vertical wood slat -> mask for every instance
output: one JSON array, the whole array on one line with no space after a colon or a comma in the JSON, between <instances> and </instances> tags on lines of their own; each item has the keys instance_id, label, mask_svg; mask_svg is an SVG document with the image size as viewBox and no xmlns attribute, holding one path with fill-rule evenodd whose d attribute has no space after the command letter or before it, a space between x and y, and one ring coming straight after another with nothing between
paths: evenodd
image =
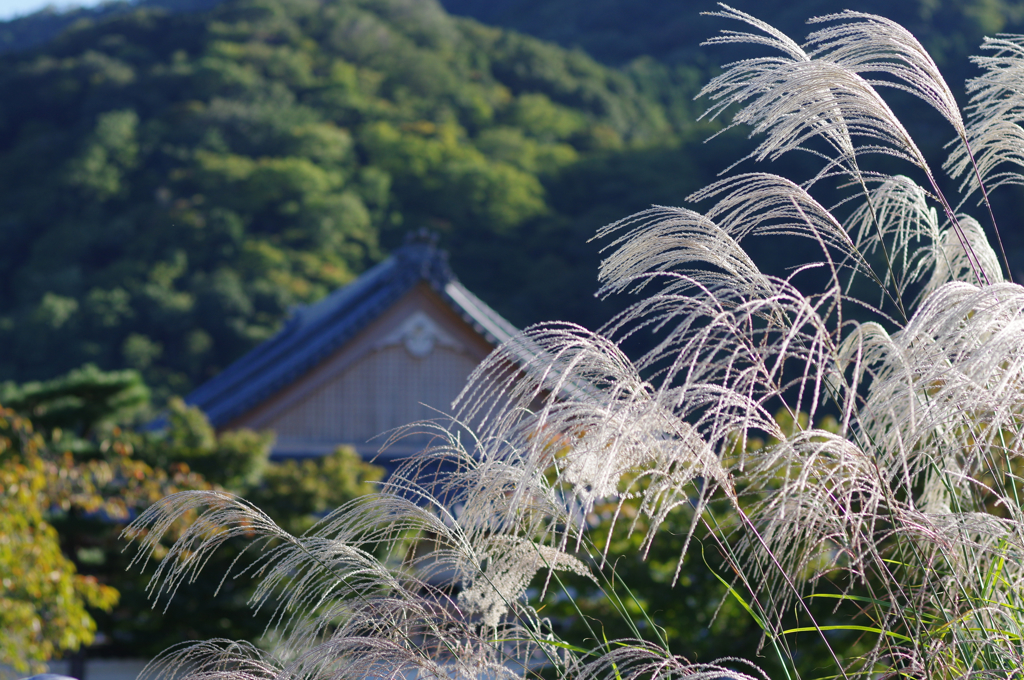
<instances>
[{"instance_id":1,"label":"vertical wood slat","mask_svg":"<svg viewBox=\"0 0 1024 680\"><path fill-rule=\"evenodd\" d=\"M277 432L279 442L293 444L305 441L320 443L364 443L369 439L410 422L438 417L438 412L449 413L451 403L464 386L477 361L469 356L445 347L437 347L425 358L415 358L403 346L389 346L370 353L335 380L321 387L307 398L274 420L270 427Z\"/></svg>"}]
</instances>

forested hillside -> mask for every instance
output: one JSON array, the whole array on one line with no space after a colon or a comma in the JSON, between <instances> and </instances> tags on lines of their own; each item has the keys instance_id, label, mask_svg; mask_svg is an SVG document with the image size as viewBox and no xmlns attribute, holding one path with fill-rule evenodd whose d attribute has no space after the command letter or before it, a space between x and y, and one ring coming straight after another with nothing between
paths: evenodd
<instances>
[{"instance_id":1,"label":"forested hillside","mask_svg":"<svg viewBox=\"0 0 1024 680\"><path fill-rule=\"evenodd\" d=\"M681 122L692 119L691 105L640 72L612 70L579 53L448 15L432 0L229 0L208 13L173 13L149 7L77 26L41 49L8 54L0 61L0 229L0 379L45 379L86 362L139 369L159 390L181 393L210 376L274 331L293 305L308 302L347 282L417 227L438 231L466 284L520 324L554 316L584 317L592 296L596 256L583 243L597 225L649 204L652 196L637 186L694 185L700 180L672 147L707 134Z\"/></svg>"},{"instance_id":2,"label":"forested hillside","mask_svg":"<svg viewBox=\"0 0 1024 680\"><path fill-rule=\"evenodd\" d=\"M587 243L598 227L655 204L677 205L750 147L742 130L702 145L715 125L695 122L705 103L691 100L717 64L745 55L697 45L729 25L697 14L715 4L671 1L444 0L450 9L559 41L571 49L449 14L434 0L151 0L71 15L38 15L0 26L0 32L43 35L79 16L59 38L0 58L0 381L47 379L90 361L105 369L138 368L161 398L187 392L275 331L292 306L312 301L355 277L419 227L437 232L463 282L517 325L562 318L596 328L614 308L593 298L600 244ZM958 94L983 34L1024 28L1024 3L1000 0L888 3L860 0L849 5L904 20L934 52ZM830 2L733 2L803 37L805 17L839 9ZM909 123L922 148L935 159L948 139L940 119L925 113ZM1024 229L1003 230L1012 263L1024 262ZM791 158L766 169L801 178L814 173ZM785 262L786 244L772 242L758 252L773 267ZM1012 191L995 195L1004 214L1020 213Z\"/></svg>"},{"instance_id":3,"label":"forested hillside","mask_svg":"<svg viewBox=\"0 0 1024 680\"><path fill-rule=\"evenodd\" d=\"M717 10L716 0L593 0L589 2L578 0L441 0L450 13L474 17L485 23L513 29L570 47L578 46L605 63L622 64L645 55L667 63L692 63L705 60L721 63L721 56L707 54L699 45L721 27L716 20L699 14ZM797 38L804 36L806 19L848 9L887 16L910 28L942 65L964 70L963 57L974 52L983 36L1005 31L1020 31L1024 21L1024 3L1014 0L825 0L731 0L725 4L758 17Z\"/></svg>"},{"instance_id":4,"label":"forested hillside","mask_svg":"<svg viewBox=\"0 0 1024 680\"><path fill-rule=\"evenodd\" d=\"M131 2L124 0L108 0L98 5L87 7L80 7L73 4L58 8L50 4L41 10L0 23L0 53L25 50L45 44L67 29L74 27L79 29L119 14L133 11L137 8L155 9L170 12L189 12L209 10L218 4L221 0L138 0Z\"/></svg>"}]
</instances>

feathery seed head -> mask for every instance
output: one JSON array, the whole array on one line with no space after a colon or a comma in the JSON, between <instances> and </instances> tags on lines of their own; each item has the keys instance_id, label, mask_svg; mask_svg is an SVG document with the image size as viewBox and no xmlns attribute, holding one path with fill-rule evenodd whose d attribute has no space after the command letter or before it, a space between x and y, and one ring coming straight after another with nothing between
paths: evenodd
<instances>
[{"instance_id":1,"label":"feathery seed head","mask_svg":"<svg viewBox=\"0 0 1024 680\"><path fill-rule=\"evenodd\" d=\"M199 513L157 569L152 588L161 597L194 577L210 553L230 537L257 535L255 563L245 569L262 576L252 604L274 607L281 648L272 656L244 644L199 643L165 657L189 678L524 677L546 667L561 677L591 679L766 677L732 659L695 665L671 653L656 624L645 629L659 640L593 640L591 651L560 640L537 604L568 573L607 583L611 541L596 546L587 519L600 504L614 507L609 523L640 533L643 557L672 519L688 518L676 575L695 537L717 547L734 578L730 585L784 659L794 617L829 641L818 621L822 598L837 603L830 615L851 617L837 628L863 634L863 654L834 654L837 675L882 672L915 677L1006 676L1024 666L1024 514L1019 496L1024 454L1024 288L1002 280L1000 263L980 224L944 196L920 150L880 93L887 87L910 92L941 113L958 140L945 166L967 192L1020 180L1024 38L1005 35L986 43L965 124L951 92L928 53L910 33L885 18L850 11L814 20L826 24L800 45L760 20L724 5L711 15L746 23L757 32L727 31L706 44L763 46L775 53L730 64L701 91L712 100L707 117L735 111L730 127L743 124L764 137L748 158L763 161L802 148L822 157L824 169L804 183L757 171L722 179L688 198L712 203L708 211L657 206L602 228L596 237L606 240L599 295L643 294L597 333L566 322L537 325L510 339L477 368L454 405L451 421L409 425L391 437L428 433L433 443L401 466L378 493L336 510L302 537L290 536L244 500L212 492L181 493L155 504L126 531L146 560L174 521ZM762 238L804 240L808 260L786 275L765 273L749 253ZM927 180L923 188L907 176L866 173L859 165L865 153L883 153L906 161ZM850 180L845 220L811 195L818 182L843 172ZM650 349L634 359L622 351L623 340L643 335ZM824 272L822 288L806 291L802 272Z\"/></svg>"}]
</instances>

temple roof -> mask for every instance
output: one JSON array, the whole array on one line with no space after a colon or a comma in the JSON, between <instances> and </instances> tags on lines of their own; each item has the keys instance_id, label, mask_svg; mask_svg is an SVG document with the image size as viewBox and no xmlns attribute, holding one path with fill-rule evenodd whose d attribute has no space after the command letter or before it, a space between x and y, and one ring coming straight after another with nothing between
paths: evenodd
<instances>
[{"instance_id":1,"label":"temple roof","mask_svg":"<svg viewBox=\"0 0 1024 680\"><path fill-rule=\"evenodd\" d=\"M459 283L448 265L447 254L432 243L421 240L401 247L393 255L366 272L350 284L335 291L316 303L295 310L278 333L259 345L187 396L185 401L202 409L215 427L222 427L296 381L363 330L416 285L424 281L465 321L490 343L496 346L517 332L513 326Z\"/></svg>"}]
</instances>

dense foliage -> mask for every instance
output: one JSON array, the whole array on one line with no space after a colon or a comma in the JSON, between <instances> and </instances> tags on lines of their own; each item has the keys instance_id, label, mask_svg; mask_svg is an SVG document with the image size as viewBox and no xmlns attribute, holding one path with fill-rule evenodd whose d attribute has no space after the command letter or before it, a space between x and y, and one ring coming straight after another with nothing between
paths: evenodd
<instances>
[{"instance_id":1,"label":"dense foliage","mask_svg":"<svg viewBox=\"0 0 1024 680\"><path fill-rule=\"evenodd\" d=\"M52 40L71 27L80 28L119 14L130 12L137 8L158 9L171 12L205 11L215 6L220 0L141 0L129 3L123 0L110 0L97 5L81 6L72 4L61 6L50 4L39 10L21 15L0 23L0 53L22 51L41 46Z\"/></svg>"},{"instance_id":2,"label":"dense foliage","mask_svg":"<svg viewBox=\"0 0 1024 680\"><path fill-rule=\"evenodd\" d=\"M596 10L566 2L536 6L520 3L449 3L449 7L587 48L615 63L649 52L667 62L642 57L617 68L603 67L583 53L449 16L436 3L401 0L236 0L220 3L153 1L132 10L126 5L88 12L56 41L1 58L0 95L8 103L0 119L0 338L0 378L23 380L53 377L87 361L106 369L136 368L162 399L195 387L274 331L292 306L316 299L361 272L415 228L438 230L456 269L468 286L519 326L556 317L596 326L616 309L591 295L598 246L585 243L595 226L654 204L670 204L712 179L733 151L705 152L701 142L713 127L694 123L698 110L690 99L720 53L691 59L708 26L670 3L648 2L640 13L609 1ZM920 29L926 43L955 64L981 34L1014 27L1021 21L1016 4L963 2L882 7ZM927 149L945 143L937 121L922 115L910 121ZM772 13L793 26L814 10L805 3ZM1012 263L1024 247L1024 236L1006 235ZM42 28L49 14L9 24ZM800 172L798 160L781 159L779 170ZM618 58L607 48L612 41L623 48ZM765 263L786 260L764 252Z\"/></svg>"},{"instance_id":3,"label":"dense foliage","mask_svg":"<svg viewBox=\"0 0 1024 680\"><path fill-rule=\"evenodd\" d=\"M32 428L31 423L11 410L0 406L0 483L4 492L0 495L0 659L10 668L19 673L42 670L42 663L65 651L77 649L95 640L96 626L86 607L110 611L118 599L118 591L76 571L74 563L62 552L57 532L47 520L51 487L58 483L60 468L41 455L42 439Z\"/></svg>"},{"instance_id":4,"label":"dense foliage","mask_svg":"<svg viewBox=\"0 0 1024 680\"><path fill-rule=\"evenodd\" d=\"M91 643L90 655L151 656L182 640L224 636L257 640L264 632L272 612L252 616L246 603L254 590L250 579L199 578L188 593L166 606L152 607L147 594L148 576L127 569L131 560L118 537L128 521L164 495L183 489L226 489L258 500L276 521L300 533L325 512L371 490L384 471L361 461L351 449L341 449L317 461L267 461L272 436L244 430L217 435L201 412L172 399L160 429L134 427L149 407L149 392L136 371L103 372L88 366L52 380L22 384L0 383L0 479L4 480L0 516L0 659L24 672L28 662L38 662ZM242 547L230 544L216 562L226 570Z\"/></svg>"},{"instance_id":5,"label":"dense foliage","mask_svg":"<svg viewBox=\"0 0 1024 680\"><path fill-rule=\"evenodd\" d=\"M623 64L642 56L650 56L663 63L721 63L721 57L707 54L699 47L715 30L715 20L696 13L715 11L717 2L683 4L677 0L645 0L640 4L626 0L601 0L585 3L578 0L442 0L442 4L453 14L471 16L485 23L506 27L569 47L578 46L604 63ZM957 70L950 78L960 75L967 65L963 62L985 35L1015 30L1024 23L1024 8L1017 0L910 0L895 3L884 0L849 0L840 4L811 0L735 0L726 4L741 10L773 17L773 25L788 33L798 34L808 18L844 9L875 13L899 22L914 32L939 63Z\"/></svg>"},{"instance_id":6,"label":"dense foliage","mask_svg":"<svg viewBox=\"0 0 1024 680\"><path fill-rule=\"evenodd\" d=\"M117 555L114 543L117 533L129 519L167 493L183 489L211 488L186 466L152 467L134 453L140 438L117 426L147 401L148 392L135 372L103 373L88 366L61 379L19 387L7 382L0 385L0 559L0 660L20 673L35 668L50 658L92 643L109 643L115 631L102 620L118 614L118 605L132 607L142 593L122 588L122 578L94 567L105 560L105 550Z\"/></svg>"},{"instance_id":7,"label":"dense foliage","mask_svg":"<svg viewBox=\"0 0 1024 680\"><path fill-rule=\"evenodd\" d=\"M212 375L274 331L291 306L313 300L359 273L412 228L434 228L452 247L454 264L482 295L526 281L522 248L503 264L493 248L500 243L529 243L532 234L565 228L545 181L560 170L611 150L647 148L679 137L664 110L626 74L599 65L583 54L448 16L433 2L339 0L325 4L303 0L233 0L206 14L171 14L148 8L74 28L41 50L7 55L0 70L0 95L6 103L0 122L0 307L0 376L19 380L53 376L89 360L105 368L134 367L163 393L183 391ZM508 305L519 321L530 321L531 311Z\"/></svg>"}]
</instances>

